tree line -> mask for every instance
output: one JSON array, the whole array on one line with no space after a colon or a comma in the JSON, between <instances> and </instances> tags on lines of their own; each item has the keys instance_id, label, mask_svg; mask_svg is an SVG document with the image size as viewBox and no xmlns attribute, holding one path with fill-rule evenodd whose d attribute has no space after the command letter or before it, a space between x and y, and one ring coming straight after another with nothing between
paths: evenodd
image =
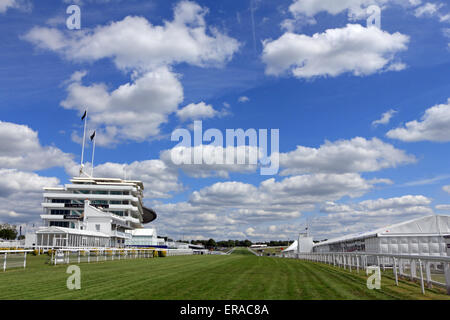
<instances>
[{"instance_id":1,"label":"tree line","mask_svg":"<svg viewBox=\"0 0 450 320\"><path fill-rule=\"evenodd\" d=\"M0 224L0 239L5 240L14 240L16 239L18 234L17 227L13 225L5 224Z\"/></svg>"},{"instance_id":2,"label":"tree line","mask_svg":"<svg viewBox=\"0 0 450 320\"><path fill-rule=\"evenodd\" d=\"M291 243L288 241L273 241L253 243L253 242L247 239L245 240L233 240L215 241L213 238L208 240L200 240L182 241L178 241L181 242L188 243L196 245L202 245L208 248L227 247L225 248L240 247L249 247L254 244L259 244L266 245L270 247L279 247L277 246L283 247L287 246Z\"/></svg>"}]
</instances>

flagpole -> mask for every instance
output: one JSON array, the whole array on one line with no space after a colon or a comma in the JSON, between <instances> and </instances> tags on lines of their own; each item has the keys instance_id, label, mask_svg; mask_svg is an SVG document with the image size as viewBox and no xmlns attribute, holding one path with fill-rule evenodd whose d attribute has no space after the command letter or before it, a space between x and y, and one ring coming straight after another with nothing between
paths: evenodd
<instances>
[{"instance_id":1,"label":"flagpole","mask_svg":"<svg viewBox=\"0 0 450 320\"><path fill-rule=\"evenodd\" d=\"M84 159L84 158L85 140L86 136L87 118L88 116L86 111L86 115L84 121L84 130L82 146L81 163L80 173L82 172Z\"/></svg>"},{"instance_id":2,"label":"flagpole","mask_svg":"<svg viewBox=\"0 0 450 320\"><path fill-rule=\"evenodd\" d=\"M94 174L94 162L95 148L95 144L96 140L94 135L93 142L93 147L92 158L92 162L91 175L93 178ZM95 135L95 130L94 133Z\"/></svg>"}]
</instances>

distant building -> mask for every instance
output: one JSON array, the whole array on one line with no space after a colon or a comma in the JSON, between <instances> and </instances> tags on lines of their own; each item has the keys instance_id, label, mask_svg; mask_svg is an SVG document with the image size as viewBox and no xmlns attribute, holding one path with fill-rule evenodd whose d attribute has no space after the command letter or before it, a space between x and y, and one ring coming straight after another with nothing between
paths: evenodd
<instances>
[{"instance_id":1,"label":"distant building","mask_svg":"<svg viewBox=\"0 0 450 320\"><path fill-rule=\"evenodd\" d=\"M167 246L165 243L164 239L157 237L156 228L146 228L144 229L138 229L132 230L127 232L131 237L125 240L125 245L131 247L161 247L166 248Z\"/></svg>"}]
</instances>

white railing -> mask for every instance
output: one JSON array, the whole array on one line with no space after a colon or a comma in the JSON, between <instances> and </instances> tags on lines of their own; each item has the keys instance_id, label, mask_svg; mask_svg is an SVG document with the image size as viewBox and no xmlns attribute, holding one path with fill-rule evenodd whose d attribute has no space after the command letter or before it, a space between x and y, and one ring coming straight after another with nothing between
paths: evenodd
<instances>
[{"instance_id":1,"label":"white railing","mask_svg":"<svg viewBox=\"0 0 450 320\"><path fill-rule=\"evenodd\" d=\"M27 255L32 254L48 254L49 258L50 264L54 265L59 264L75 264L85 262L89 263L129 259L143 259L157 257L194 255L193 249L166 249L162 248L142 249L138 249L128 248L124 249L116 248L74 248L66 249L40 248L35 250L0 250L0 267L4 272L9 269L16 268L26 268L27 264Z\"/></svg>"},{"instance_id":2,"label":"white railing","mask_svg":"<svg viewBox=\"0 0 450 320\"><path fill-rule=\"evenodd\" d=\"M5 251L0 251L0 264L4 273L7 269L18 268L26 268L27 256L27 254L33 252L33 250L3 250Z\"/></svg>"},{"instance_id":3,"label":"white railing","mask_svg":"<svg viewBox=\"0 0 450 320\"><path fill-rule=\"evenodd\" d=\"M323 263L347 269L351 272L354 270L359 273L360 269L365 270L370 266L377 266L384 271L388 270L392 270L397 287L399 277L413 281L417 280L420 281L422 292L425 295L425 282L429 289L434 285L446 288L448 294L450 295L450 257L444 256L401 255L393 254L357 253L340 253L336 252L330 253L295 253L294 252L281 255L285 257Z\"/></svg>"},{"instance_id":4,"label":"white railing","mask_svg":"<svg viewBox=\"0 0 450 320\"><path fill-rule=\"evenodd\" d=\"M128 249L111 248L107 249L103 248L95 248L85 249L78 248L80 249L58 249L51 253L50 263L55 265L58 264L75 264L85 262L87 263L131 259L144 259L158 257L188 255L192 255L194 251L190 250L166 249L159 248L149 249L140 249L126 248Z\"/></svg>"}]
</instances>

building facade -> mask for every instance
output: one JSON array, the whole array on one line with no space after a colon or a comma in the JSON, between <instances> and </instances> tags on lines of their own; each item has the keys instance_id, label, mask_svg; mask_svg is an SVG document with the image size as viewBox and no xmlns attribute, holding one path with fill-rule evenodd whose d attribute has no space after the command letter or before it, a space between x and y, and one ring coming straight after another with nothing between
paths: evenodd
<instances>
[{"instance_id":1,"label":"building facade","mask_svg":"<svg viewBox=\"0 0 450 320\"><path fill-rule=\"evenodd\" d=\"M133 230L142 228L146 224L156 219L156 212L143 206L143 183L139 181L106 178L76 177L69 181L72 183L60 188L46 188L44 192L44 201L42 205L44 212L41 216L45 226L36 232L38 246L75 247L89 247L98 244L102 246L119 247L125 247L125 240L131 240Z\"/></svg>"}]
</instances>

